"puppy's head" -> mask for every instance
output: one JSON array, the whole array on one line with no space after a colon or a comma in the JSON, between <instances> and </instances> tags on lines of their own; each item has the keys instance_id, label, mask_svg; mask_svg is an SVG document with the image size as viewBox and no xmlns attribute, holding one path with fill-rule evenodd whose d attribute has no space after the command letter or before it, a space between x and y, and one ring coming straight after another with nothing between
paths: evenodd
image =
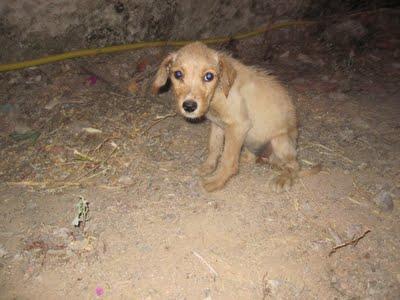
<instances>
[{"instance_id":1,"label":"puppy's head","mask_svg":"<svg viewBox=\"0 0 400 300\"><path fill-rule=\"evenodd\" d=\"M196 119L202 117L207 113L211 101L217 89L221 89L227 98L229 91L236 77L236 72L231 63L230 58L207 47L199 41L188 45L182 48L177 52L169 54L163 61L160 66L155 77L152 88L153 93L157 94L160 88L165 85L169 78L171 81L177 105L178 111L184 116L190 119Z\"/></svg>"}]
</instances>

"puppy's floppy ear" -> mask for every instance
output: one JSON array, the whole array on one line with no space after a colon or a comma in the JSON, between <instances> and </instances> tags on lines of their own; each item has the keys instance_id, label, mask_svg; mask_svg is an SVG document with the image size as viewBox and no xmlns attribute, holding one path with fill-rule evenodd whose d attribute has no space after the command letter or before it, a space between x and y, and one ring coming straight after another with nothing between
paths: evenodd
<instances>
[{"instance_id":1,"label":"puppy's floppy ear","mask_svg":"<svg viewBox=\"0 0 400 300\"><path fill-rule=\"evenodd\" d=\"M234 82L236 78L237 73L230 60L228 56L224 54L219 54L220 79L220 84L223 91L226 97L228 97L230 89Z\"/></svg>"},{"instance_id":2,"label":"puppy's floppy ear","mask_svg":"<svg viewBox=\"0 0 400 300\"><path fill-rule=\"evenodd\" d=\"M170 66L174 59L175 59L176 55L175 53L171 53L162 61L158 70L155 76L152 86L152 91L153 95L157 95L158 93L160 88L165 85L168 79L169 75L169 70Z\"/></svg>"}]
</instances>

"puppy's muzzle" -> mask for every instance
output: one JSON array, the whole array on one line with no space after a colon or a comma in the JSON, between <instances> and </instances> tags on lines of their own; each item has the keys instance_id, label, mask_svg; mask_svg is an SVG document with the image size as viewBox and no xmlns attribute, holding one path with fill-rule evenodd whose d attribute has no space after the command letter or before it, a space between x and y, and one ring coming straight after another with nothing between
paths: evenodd
<instances>
[{"instance_id":1,"label":"puppy's muzzle","mask_svg":"<svg viewBox=\"0 0 400 300\"><path fill-rule=\"evenodd\" d=\"M185 112L191 113L195 111L197 109L198 105L196 101L192 100L185 100L182 105L183 108Z\"/></svg>"}]
</instances>

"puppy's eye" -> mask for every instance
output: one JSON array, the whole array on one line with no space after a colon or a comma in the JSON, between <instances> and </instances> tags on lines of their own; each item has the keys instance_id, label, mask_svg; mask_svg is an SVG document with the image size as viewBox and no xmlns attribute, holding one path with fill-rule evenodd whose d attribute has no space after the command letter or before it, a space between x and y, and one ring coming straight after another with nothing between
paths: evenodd
<instances>
[{"instance_id":1,"label":"puppy's eye","mask_svg":"<svg viewBox=\"0 0 400 300\"><path fill-rule=\"evenodd\" d=\"M179 71L175 71L174 73L174 77L177 79L181 79L183 77L183 73L182 72L178 70Z\"/></svg>"},{"instance_id":2,"label":"puppy's eye","mask_svg":"<svg viewBox=\"0 0 400 300\"><path fill-rule=\"evenodd\" d=\"M204 76L204 81L209 82L213 80L214 78L214 74L210 72L207 72Z\"/></svg>"}]
</instances>

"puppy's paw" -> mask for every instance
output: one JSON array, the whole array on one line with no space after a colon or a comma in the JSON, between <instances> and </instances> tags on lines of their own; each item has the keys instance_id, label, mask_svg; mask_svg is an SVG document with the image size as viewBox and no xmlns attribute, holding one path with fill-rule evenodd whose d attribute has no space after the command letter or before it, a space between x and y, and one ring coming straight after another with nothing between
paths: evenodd
<instances>
[{"instance_id":1,"label":"puppy's paw","mask_svg":"<svg viewBox=\"0 0 400 300\"><path fill-rule=\"evenodd\" d=\"M227 180L228 179L223 178L219 176L211 176L203 179L202 184L202 185L206 191L210 192L218 190L222 188L225 184Z\"/></svg>"},{"instance_id":2,"label":"puppy's paw","mask_svg":"<svg viewBox=\"0 0 400 300\"><path fill-rule=\"evenodd\" d=\"M199 167L198 172L198 174L201 176L209 175L210 174L215 170L216 166L216 164L214 164L205 162Z\"/></svg>"},{"instance_id":3,"label":"puppy's paw","mask_svg":"<svg viewBox=\"0 0 400 300\"><path fill-rule=\"evenodd\" d=\"M285 172L283 173L278 175L274 177L270 180L270 186L273 191L277 193L280 193L284 191L288 192L293 185L295 181L295 177L294 175L290 173Z\"/></svg>"},{"instance_id":4,"label":"puppy's paw","mask_svg":"<svg viewBox=\"0 0 400 300\"><path fill-rule=\"evenodd\" d=\"M257 156L246 149L246 150L243 151L240 156L240 161L241 163L250 164L255 163L257 160Z\"/></svg>"}]
</instances>

